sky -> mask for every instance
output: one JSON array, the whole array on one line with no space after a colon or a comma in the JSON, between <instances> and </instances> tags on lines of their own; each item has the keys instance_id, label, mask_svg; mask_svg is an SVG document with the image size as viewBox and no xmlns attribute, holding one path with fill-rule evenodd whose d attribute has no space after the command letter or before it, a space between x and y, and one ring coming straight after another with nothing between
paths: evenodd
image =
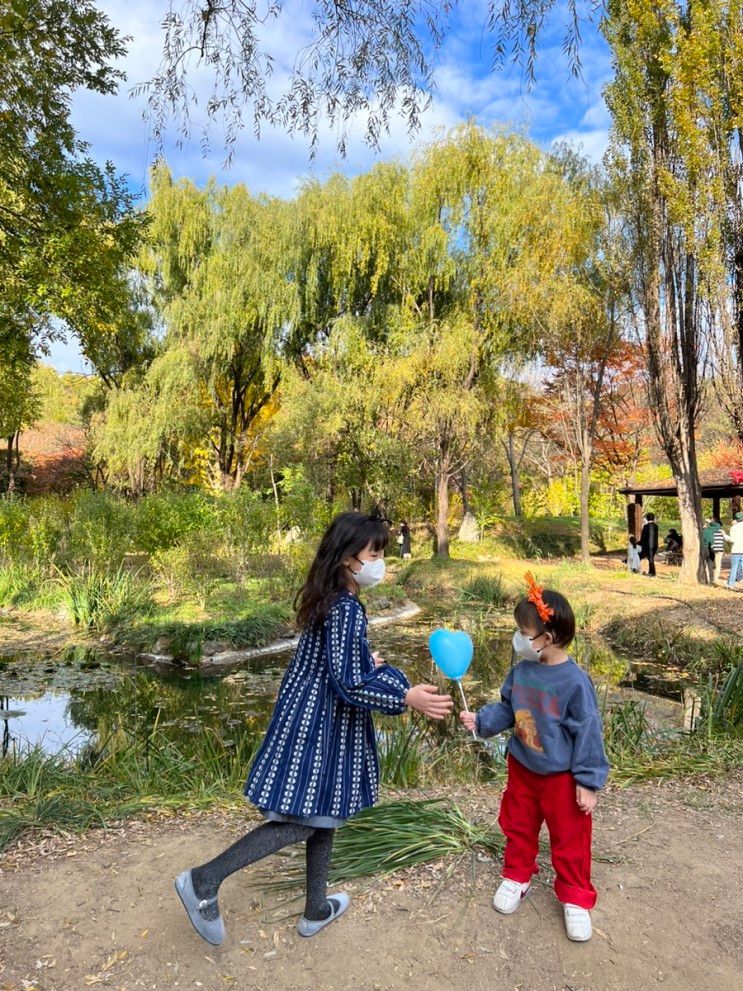
<instances>
[{"instance_id":1,"label":"sky","mask_svg":"<svg viewBox=\"0 0 743 991\"><path fill-rule=\"evenodd\" d=\"M72 96L72 120L81 138L89 143L91 156L101 164L110 161L127 177L130 188L142 201L146 200L148 173L159 149L176 177L187 177L202 185L211 175L224 184L243 182L254 191L290 198L306 176L323 179L337 170L352 176L370 168L377 161L408 157L415 146L462 121L473 118L483 125L498 125L522 131L544 147L563 139L581 146L585 155L600 160L608 141L609 116L601 92L611 73L608 48L592 24L583 25L581 50L582 78L574 78L562 49L564 3L544 29L539 46L535 85L529 89L521 67L509 63L504 69L492 71L492 42L487 33L487 0L460 0L451 22L450 30L435 62L433 98L416 136L408 134L403 120L394 119L376 151L364 143L361 123L353 125L345 159L337 153L337 130L324 123L315 160L310 161L309 139L265 127L257 140L248 126L238 137L231 166L226 167L222 135L215 128L206 154L201 147L201 119L197 107L191 138L180 148L174 126L166 135L161 149L156 148L143 113L146 98L132 96L132 88L154 75L161 58L163 31L160 23L170 4L165 0L98 0L97 4L124 36L130 36L127 55L117 65L127 75L117 94L104 96L80 90ZM297 50L312 28L310 0L286 0L281 18L267 28L277 83L289 73ZM88 371L73 339L54 344L49 362L60 370Z\"/></svg>"}]
</instances>

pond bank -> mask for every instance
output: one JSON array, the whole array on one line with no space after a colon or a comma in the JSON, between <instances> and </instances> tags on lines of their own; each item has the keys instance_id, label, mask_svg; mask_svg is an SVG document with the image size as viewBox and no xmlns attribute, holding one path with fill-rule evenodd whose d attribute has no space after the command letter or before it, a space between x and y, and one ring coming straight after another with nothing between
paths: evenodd
<instances>
[{"instance_id":1,"label":"pond bank","mask_svg":"<svg viewBox=\"0 0 743 991\"><path fill-rule=\"evenodd\" d=\"M295 648L299 641L299 635L280 638L264 646L239 650L224 649L228 646L217 642L203 644L201 657L192 665L204 676L218 676L241 668L253 660L262 660L268 657L284 653ZM421 608L413 602L407 601L401 605L369 618L369 627L374 629L412 618L421 613ZM143 652L137 654L137 660L157 668L178 666L177 658L167 652L168 643L167 638L161 637L155 647L162 645L163 653Z\"/></svg>"}]
</instances>

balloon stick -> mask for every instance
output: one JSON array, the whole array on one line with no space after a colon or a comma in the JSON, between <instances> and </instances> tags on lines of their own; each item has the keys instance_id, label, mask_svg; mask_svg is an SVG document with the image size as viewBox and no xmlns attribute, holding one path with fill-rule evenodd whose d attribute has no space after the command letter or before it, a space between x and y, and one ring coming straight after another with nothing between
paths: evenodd
<instances>
[{"instance_id":1,"label":"balloon stick","mask_svg":"<svg viewBox=\"0 0 743 991\"><path fill-rule=\"evenodd\" d=\"M460 680L458 680L457 683L459 687L465 711L468 712L470 711L467 704L462 685ZM473 728L472 733L473 739L477 740L477 734Z\"/></svg>"}]
</instances>

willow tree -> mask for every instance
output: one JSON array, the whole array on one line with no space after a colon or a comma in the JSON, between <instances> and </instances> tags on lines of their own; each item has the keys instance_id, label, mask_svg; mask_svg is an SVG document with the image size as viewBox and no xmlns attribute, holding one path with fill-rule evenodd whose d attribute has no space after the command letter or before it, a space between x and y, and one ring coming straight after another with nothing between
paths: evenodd
<instances>
[{"instance_id":1,"label":"willow tree","mask_svg":"<svg viewBox=\"0 0 743 991\"><path fill-rule=\"evenodd\" d=\"M600 170L592 167L572 150L558 149L553 164L565 178L566 188L562 229L562 260L557 264L562 276L555 288L547 319L548 331L542 351L551 371L544 410L549 410L547 432L565 452L577 462L580 474L579 489L581 556L584 564L590 561L590 527L589 500L596 439L600 418L608 396L608 370L621 348L626 327L629 298L629 269L622 218L619 214L616 191Z\"/></svg>"},{"instance_id":2,"label":"willow tree","mask_svg":"<svg viewBox=\"0 0 743 991\"><path fill-rule=\"evenodd\" d=\"M655 417L658 434L676 480L684 542L681 581L706 583L707 570L701 554L701 494L697 469L696 426L703 399L703 364L709 352L710 287L717 282L722 236L720 204L722 177L716 159L700 136L698 118L710 74L709 50L720 43L713 31L725 27L718 17L730 5L713 2L661 2L650 6L637 0L610 1L604 30L612 49L615 78L607 88L607 99L612 114L616 167L626 182L626 210L632 229L641 328L647 355L650 406Z\"/></svg>"},{"instance_id":3,"label":"willow tree","mask_svg":"<svg viewBox=\"0 0 743 991\"><path fill-rule=\"evenodd\" d=\"M280 380L282 337L296 316L297 287L287 275L291 205L280 200L252 196L244 186L218 188L212 181L202 190L187 180L175 184L164 166L153 174L150 245L143 260L166 331L161 352L148 370L146 383L168 415L161 418L166 430L187 448L207 443L216 486L239 486L245 464L245 451L251 428L274 396Z\"/></svg>"},{"instance_id":4,"label":"willow tree","mask_svg":"<svg viewBox=\"0 0 743 991\"><path fill-rule=\"evenodd\" d=\"M211 82L203 140L208 140L209 125L216 120L222 124L229 158L236 138L248 118L257 134L265 123L309 136L314 152L322 120L327 117L334 129L339 150L344 155L350 123L363 123L367 142L375 148L393 116L403 116L411 133L417 131L423 110L429 105L437 53L450 27L449 16L457 0L341 0L311 0L302 6L310 14L298 33L294 5L275 0L267 4L252 0L181 0L171 3L163 19L163 58L154 76L138 89L147 93L155 137L160 139L171 116L184 136L191 131L190 107L199 101L193 77L197 72L200 84ZM583 22L602 10L600 0L572 0L567 4L554 0L489 0L481 6L482 34L491 39L493 63L497 66L515 56L533 76L537 42L546 20L556 7L564 23L563 47L576 74L580 69L580 41ZM273 75L275 61L292 66L288 73ZM297 51L287 53L287 39L297 38Z\"/></svg>"},{"instance_id":5,"label":"willow tree","mask_svg":"<svg viewBox=\"0 0 743 991\"><path fill-rule=\"evenodd\" d=\"M281 467L301 464L317 495L324 495L329 505L340 503L357 510L369 505L388 510L403 492L410 476L408 451L390 429L389 381L385 347L371 340L365 320L346 316L336 321L328 338L312 347L311 372L308 376L292 365L285 370L280 391L280 408L272 425L269 448L279 455Z\"/></svg>"},{"instance_id":6,"label":"willow tree","mask_svg":"<svg viewBox=\"0 0 743 991\"><path fill-rule=\"evenodd\" d=\"M303 186L293 211L292 246L285 264L298 301L295 319L285 328L282 347L287 366L281 391L281 410L277 435L290 460L300 458L320 490L326 491L331 502L345 490L353 507L364 501L387 505L399 488L400 441L391 442L383 393L387 392L378 374L386 345L399 321L400 300L399 269L407 238L409 170L399 163L383 163L352 179L335 174L324 183L313 181Z\"/></svg>"},{"instance_id":7,"label":"willow tree","mask_svg":"<svg viewBox=\"0 0 743 991\"><path fill-rule=\"evenodd\" d=\"M407 249L398 274L402 317L396 348L401 357L395 373L400 431L420 458L421 469L430 475L436 495L436 553L448 556L449 487L477 454L477 439L495 424L495 409L502 396L501 370L506 362L522 361L540 350L548 311L562 278L559 263L564 232L565 183L535 146L519 136L494 134L470 124L461 126L423 150L412 167Z\"/></svg>"}]
</instances>

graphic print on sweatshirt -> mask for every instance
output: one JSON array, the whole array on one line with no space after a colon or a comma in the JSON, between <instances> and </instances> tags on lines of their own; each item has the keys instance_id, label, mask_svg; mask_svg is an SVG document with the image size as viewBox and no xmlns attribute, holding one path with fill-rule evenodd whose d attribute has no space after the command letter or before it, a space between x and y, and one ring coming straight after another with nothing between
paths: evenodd
<instances>
[{"instance_id":1,"label":"graphic print on sweatshirt","mask_svg":"<svg viewBox=\"0 0 743 991\"><path fill-rule=\"evenodd\" d=\"M515 723L514 724L514 732L524 746L541 753L544 753L544 749L539 738L536 722L532 712L528 709L516 709L514 712Z\"/></svg>"}]
</instances>

